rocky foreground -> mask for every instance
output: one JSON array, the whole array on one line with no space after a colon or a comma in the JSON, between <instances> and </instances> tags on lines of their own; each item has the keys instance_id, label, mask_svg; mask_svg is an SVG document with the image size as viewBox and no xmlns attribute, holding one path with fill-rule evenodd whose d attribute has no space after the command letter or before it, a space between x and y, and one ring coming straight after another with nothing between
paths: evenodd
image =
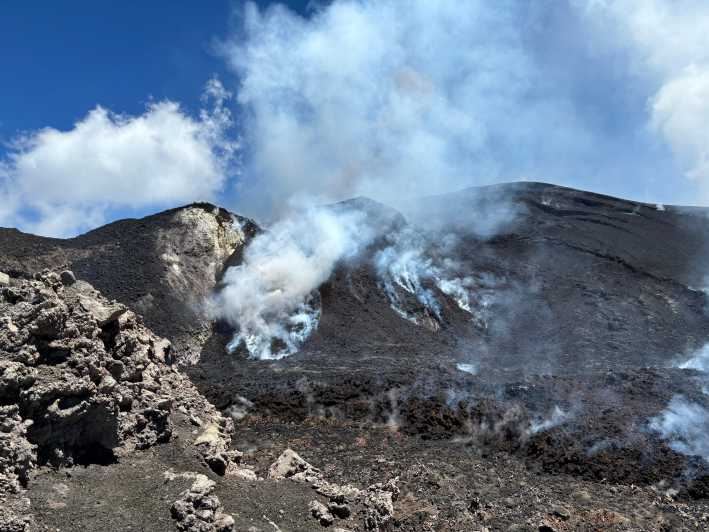
<instances>
[{"instance_id":1,"label":"rocky foreground","mask_svg":"<svg viewBox=\"0 0 709 532\"><path fill-rule=\"evenodd\" d=\"M11 280L1 291L0 390L3 417L0 432L0 530L177 530L206 532L240 530L370 530L599 529L671 529L680 525L700 529L709 523L707 505L675 501L676 492L658 487L613 486L534 474L508 455L481 456L466 450L465 441L439 443L443 456L434 447L424 448L413 438L385 428L330 424L316 419L304 425L288 427L257 419L237 436L241 441L270 439L270 446L242 453L230 446L234 426L198 393L186 377L174 365L170 342L153 334L131 310L104 297L66 270L60 274L44 272L32 280ZM289 448L278 454L276 445L296 445L309 455L325 457L319 469ZM387 479L369 484L376 477Z\"/></svg>"},{"instance_id":2,"label":"rocky foreground","mask_svg":"<svg viewBox=\"0 0 709 532\"><path fill-rule=\"evenodd\" d=\"M46 271L27 281L6 281L0 296L0 391L2 422L0 429L0 492L3 504L0 514L0 530L18 531L46 529L41 516L35 517L32 501L25 491L32 486L34 476L45 471L67 471L94 466L109 468L157 445L182 447L181 451L191 453L198 471L154 470L168 483L179 480L189 484L163 512L172 517L177 530L203 532L235 530L235 519L225 512L215 490L216 483L207 474L233 477L233 482L261 480L253 469L241 465L242 452L229 448L233 427L232 419L221 415L173 364L174 358L170 342L153 334L134 313L122 305L106 300L88 283L76 280L72 271L57 273ZM367 530L380 530L393 516L393 502L399 493L396 479L363 489L331 483L315 468L289 448L270 466L266 478L274 480L290 479L313 488L313 499L300 511L324 527L357 515ZM71 492L71 481L55 484L56 500ZM68 505L51 499L46 503L58 513ZM180 438L180 425L195 428ZM157 525L145 522L144 530L158 530ZM114 522L111 529L122 529L121 522Z\"/></svg>"},{"instance_id":3,"label":"rocky foreground","mask_svg":"<svg viewBox=\"0 0 709 532\"><path fill-rule=\"evenodd\" d=\"M36 525L26 499L18 496L31 482L31 476L38 467L67 468L91 464L110 465L133 453L170 441L173 437L173 419L178 413L198 421L203 430L194 441L195 450L211 468L223 473L230 463L238 459L238 453L228 450L233 424L202 397L184 376L171 365L173 358L170 342L153 334L135 314L122 305L107 301L88 283L76 280L72 272L53 273L46 271L30 281L8 282L0 296L0 395L3 420L0 451L0 487L6 499L0 530L26 530ZM189 527L200 521L211 525L203 529L228 529L234 522L220 513L218 501L214 499L204 506L209 512L201 514L177 504L176 516Z\"/></svg>"}]
</instances>

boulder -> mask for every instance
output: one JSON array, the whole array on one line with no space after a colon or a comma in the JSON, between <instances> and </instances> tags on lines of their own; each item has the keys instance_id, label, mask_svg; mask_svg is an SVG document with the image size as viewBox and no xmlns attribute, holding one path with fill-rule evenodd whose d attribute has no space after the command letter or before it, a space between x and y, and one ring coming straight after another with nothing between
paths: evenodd
<instances>
[{"instance_id":1,"label":"boulder","mask_svg":"<svg viewBox=\"0 0 709 532\"><path fill-rule=\"evenodd\" d=\"M334 518L327 507L322 503L316 500L310 502L308 507L311 514L322 526L329 526L334 522Z\"/></svg>"},{"instance_id":2,"label":"boulder","mask_svg":"<svg viewBox=\"0 0 709 532\"><path fill-rule=\"evenodd\" d=\"M368 487L367 491L363 495L363 502L367 509L365 521L365 529L377 531L383 529L391 519L394 513L394 509L393 502L398 498L399 490L397 485L398 481L398 477L383 483L377 483Z\"/></svg>"},{"instance_id":3,"label":"boulder","mask_svg":"<svg viewBox=\"0 0 709 532\"><path fill-rule=\"evenodd\" d=\"M190 532L231 532L234 528L234 521L231 516L222 512L221 504L217 496L213 494L215 487L215 483L203 474L192 474L194 480L190 488L182 492L179 497L171 506L171 515L176 522L176 526L179 531Z\"/></svg>"},{"instance_id":4,"label":"boulder","mask_svg":"<svg viewBox=\"0 0 709 532\"><path fill-rule=\"evenodd\" d=\"M76 282L76 279L75 275L72 271L68 270L65 270L60 273L60 279L62 283L63 284L67 286L72 285Z\"/></svg>"},{"instance_id":5,"label":"boulder","mask_svg":"<svg viewBox=\"0 0 709 532\"><path fill-rule=\"evenodd\" d=\"M125 306L115 303L111 303L100 301L90 297L81 295L79 299L80 306L94 318L100 327L108 324L114 321L128 310Z\"/></svg>"},{"instance_id":6,"label":"boulder","mask_svg":"<svg viewBox=\"0 0 709 532\"><path fill-rule=\"evenodd\" d=\"M268 474L268 478L273 479L278 479L291 478L294 480L303 480L308 481L320 478L320 474L318 470L303 459L292 449L287 449L278 457L277 461L270 466Z\"/></svg>"}]
</instances>

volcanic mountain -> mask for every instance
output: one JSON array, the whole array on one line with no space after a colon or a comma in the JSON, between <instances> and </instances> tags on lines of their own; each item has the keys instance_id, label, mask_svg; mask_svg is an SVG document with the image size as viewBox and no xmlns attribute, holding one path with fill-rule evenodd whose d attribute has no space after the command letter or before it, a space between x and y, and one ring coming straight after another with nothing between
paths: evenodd
<instances>
[{"instance_id":1,"label":"volcanic mountain","mask_svg":"<svg viewBox=\"0 0 709 532\"><path fill-rule=\"evenodd\" d=\"M353 213L372 233L354 252L336 262L282 335L298 339L289 351L280 340L251 338L233 321L209 309L230 281L230 272L248 267L250 246L272 233L250 220L209 204L194 204L137 220L121 220L72 239L49 239L0 228L0 271L9 274L9 289L32 282L54 287L72 310L72 288L61 288L47 271L68 271L132 313L153 333L172 342L170 359L164 361L235 425L231 441L224 463L245 463L254 474L226 475L217 452L191 456L187 442L205 423L173 411L176 437L153 442L146 451L120 454L99 437L87 442L104 450L75 449L83 466L41 457L24 486L38 528L171 530L170 502L177 497L163 483L163 472L199 471L214 481L224 512L233 515L232 530L318 530L324 525L353 530L597 529L602 527L643 530L704 529L709 509L709 398L703 349L709 339L706 280L709 251L709 209L639 203L542 183L513 183L418 199L398 211L363 197L324 207L330 213ZM276 356L255 356L250 346L257 340ZM358 486L358 495L333 494L334 486ZM28 442L51 454L48 444L29 433ZM113 513L112 498L133 500ZM111 326L98 320L99 335L110 336ZM306 460L280 454L290 447ZM281 468L296 481L277 480ZM73 354L64 352L61 364L71 364ZM154 521L163 507L166 521Z\"/></svg>"}]
</instances>

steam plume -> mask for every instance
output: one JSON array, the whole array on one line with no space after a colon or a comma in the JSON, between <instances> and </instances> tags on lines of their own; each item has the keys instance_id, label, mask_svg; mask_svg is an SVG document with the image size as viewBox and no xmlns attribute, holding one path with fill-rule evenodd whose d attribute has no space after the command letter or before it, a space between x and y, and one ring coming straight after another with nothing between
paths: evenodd
<instances>
[{"instance_id":1,"label":"steam plume","mask_svg":"<svg viewBox=\"0 0 709 532\"><path fill-rule=\"evenodd\" d=\"M317 289L329 277L338 261L353 257L368 241L371 234L360 211L337 211L312 208L278 222L266 232L256 236L246 249L242 264L228 269L223 279L224 287L210 302L212 316L224 319L239 330L228 348L234 350L243 345L252 357L260 359L277 359L294 353L317 326L319 318Z\"/></svg>"},{"instance_id":2,"label":"steam plume","mask_svg":"<svg viewBox=\"0 0 709 532\"><path fill-rule=\"evenodd\" d=\"M704 346L696 352L694 353L692 357L678 366L679 368L686 369L693 369L705 372L709 372L709 344Z\"/></svg>"},{"instance_id":3,"label":"steam plume","mask_svg":"<svg viewBox=\"0 0 709 532\"><path fill-rule=\"evenodd\" d=\"M703 406L689 401L681 395L676 395L671 400L666 409L650 421L650 428L660 433L663 438L669 441L671 448L678 452L688 455L702 457L709 462L709 413Z\"/></svg>"},{"instance_id":4,"label":"steam plume","mask_svg":"<svg viewBox=\"0 0 709 532\"><path fill-rule=\"evenodd\" d=\"M527 432L530 435L545 431L558 426L568 421L572 416L572 414L563 410L557 405L547 417L533 420Z\"/></svg>"},{"instance_id":5,"label":"steam plume","mask_svg":"<svg viewBox=\"0 0 709 532\"><path fill-rule=\"evenodd\" d=\"M249 3L243 13L241 31L222 46L223 54L242 82L237 97L244 110L242 123L249 152L245 158L248 176L240 187L239 209L258 215L276 213L288 197L314 197L323 202L364 195L398 207L402 199L460 189L469 186L534 177L563 182L581 166L598 166L599 150L616 150L607 131L591 131L593 116L586 124L580 117L588 103L571 101L576 96L567 83L548 78L569 68L538 45L567 33L567 24L579 23L567 9L557 28L548 29L549 8L526 8L517 2L452 1L336 0L304 18L279 5L263 10ZM573 52L580 54L578 76L587 75L590 59L578 44ZM617 168L619 158L614 156L612 168Z\"/></svg>"},{"instance_id":6,"label":"steam plume","mask_svg":"<svg viewBox=\"0 0 709 532\"><path fill-rule=\"evenodd\" d=\"M670 442L670 447L678 452L688 455L697 455L709 461L709 411L703 405L690 401L682 395L675 395L670 401L667 407L657 416L650 420L650 428L658 432L662 437ZM699 370L702 374L700 381L703 386L702 390L704 394L709 394L709 374L709 345L705 345L694 353L689 359L676 366L683 369Z\"/></svg>"}]
</instances>

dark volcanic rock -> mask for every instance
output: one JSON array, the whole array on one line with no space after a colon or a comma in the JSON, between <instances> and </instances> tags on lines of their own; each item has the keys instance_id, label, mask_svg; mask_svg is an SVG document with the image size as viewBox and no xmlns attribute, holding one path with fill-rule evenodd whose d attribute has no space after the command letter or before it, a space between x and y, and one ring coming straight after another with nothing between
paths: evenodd
<instances>
[{"instance_id":1,"label":"dark volcanic rock","mask_svg":"<svg viewBox=\"0 0 709 532\"><path fill-rule=\"evenodd\" d=\"M219 407L227 409L245 397L253 406L250 412L291 421L321 416L392 425L427 438L473 437L476 443L521 454L535 467L592 478L649 484L665 479L682 479L687 460L648 431L648 420L659 413L675 393L689 394L701 404L707 403L692 374L668 368L708 342L709 326L703 283L709 221L704 210L648 205L547 185L530 183L471 190L429 199L411 208L409 215L432 257L445 253L455 259L460 276L472 276L477 293L486 296L474 320L447 295L435 292L443 308L433 328L409 322L393 310L370 259L387 241L380 241L360 263L342 265L320 289L322 312L319 328L297 354L279 361L257 361L223 351L229 333L217 331L204 347L200 364L188 369L196 385ZM556 406L567 416L556 433L529 436L531 424L550 415ZM457 363L475 364L477 376L458 370Z\"/></svg>"},{"instance_id":2,"label":"dark volcanic rock","mask_svg":"<svg viewBox=\"0 0 709 532\"><path fill-rule=\"evenodd\" d=\"M231 516L222 512L220 500L214 494L215 483L204 475L196 474L191 486L180 494L180 498L174 502L170 509L179 531L188 532L232 532L235 522Z\"/></svg>"}]
</instances>

